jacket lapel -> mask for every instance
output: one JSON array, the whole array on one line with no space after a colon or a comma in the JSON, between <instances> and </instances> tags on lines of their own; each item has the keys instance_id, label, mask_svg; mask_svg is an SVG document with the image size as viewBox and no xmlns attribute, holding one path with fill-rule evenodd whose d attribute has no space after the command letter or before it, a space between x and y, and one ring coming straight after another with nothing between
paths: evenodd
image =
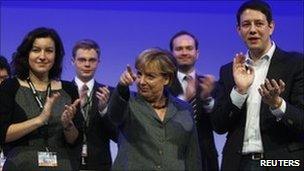
<instances>
[{"instance_id":1,"label":"jacket lapel","mask_svg":"<svg viewBox=\"0 0 304 171\"><path fill-rule=\"evenodd\" d=\"M91 96L92 100L92 104L90 109L89 110L88 114L89 116L88 115L89 123L89 129L90 127L90 123L91 123L96 119L98 119L95 117L99 115L98 106L98 100L96 96L96 91L98 91L98 88L104 85L97 83L95 80L91 95L92 97Z\"/></svg>"},{"instance_id":2,"label":"jacket lapel","mask_svg":"<svg viewBox=\"0 0 304 171\"><path fill-rule=\"evenodd\" d=\"M183 94L183 91L182 86L177 77L176 75L172 83L172 84L169 89L173 96L177 97L178 95Z\"/></svg>"},{"instance_id":3,"label":"jacket lapel","mask_svg":"<svg viewBox=\"0 0 304 171\"><path fill-rule=\"evenodd\" d=\"M281 69L285 67L286 67L284 63L283 61L282 63L283 57L283 52L277 47L271 59L271 60L266 78L271 79L275 79L276 81L283 78L281 78L284 73L281 72L285 72ZM275 118L275 116L271 115L270 116L269 106L262 101L261 104L260 117L261 123L268 118L271 117ZM262 123L261 127L263 125Z\"/></svg>"},{"instance_id":4,"label":"jacket lapel","mask_svg":"<svg viewBox=\"0 0 304 171\"><path fill-rule=\"evenodd\" d=\"M170 95L168 97L168 105L165 116L164 121L163 121L165 125L171 118L173 118L177 112L177 108L175 106L173 102L173 99L174 97Z\"/></svg>"},{"instance_id":5,"label":"jacket lapel","mask_svg":"<svg viewBox=\"0 0 304 171\"><path fill-rule=\"evenodd\" d=\"M148 116L161 122L161 121L157 114L152 107L152 106L147 103L141 96L137 94L136 98L135 99L138 103L138 105L136 107L139 111L140 112L147 114ZM177 113L177 109L172 101L173 96L169 95L168 100L168 105L165 116L163 123L165 124L166 123Z\"/></svg>"},{"instance_id":6,"label":"jacket lapel","mask_svg":"<svg viewBox=\"0 0 304 171\"><path fill-rule=\"evenodd\" d=\"M135 104L136 110L138 110L138 112L145 114L154 119L159 120L159 119L156 113L152 107L152 106L148 104L142 96L137 93L136 94L135 100L137 101L137 104Z\"/></svg>"}]
</instances>

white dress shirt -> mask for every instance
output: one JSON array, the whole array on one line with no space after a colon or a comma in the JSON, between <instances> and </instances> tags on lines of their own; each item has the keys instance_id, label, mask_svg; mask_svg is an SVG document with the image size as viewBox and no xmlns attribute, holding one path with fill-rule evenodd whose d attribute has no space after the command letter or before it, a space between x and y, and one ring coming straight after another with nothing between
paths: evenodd
<instances>
[{"instance_id":1,"label":"white dress shirt","mask_svg":"<svg viewBox=\"0 0 304 171\"><path fill-rule=\"evenodd\" d=\"M253 67L254 71L254 80L252 84L249 88L246 94L243 95L238 93L235 88L231 90L230 96L232 103L240 109L241 109L245 101L247 106L246 121L244 138L243 145L242 153L244 154L256 152L263 152L263 148L260 130L260 114L261 100L261 96L258 91L261 84L264 84L268 71L271 59L275 50L276 46L273 41L271 47L266 54L263 55L260 59L255 62L249 58L249 52L247 52L246 57L246 65ZM269 109L277 118L277 120L281 120L280 119L286 110L286 103L283 99L283 102L279 109L273 110Z\"/></svg>"},{"instance_id":2,"label":"white dress shirt","mask_svg":"<svg viewBox=\"0 0 304 171\"><path fill-rule=\"evenodd\" d=\"M76 84L78 88L78 92L80 92L84 84L86 84L88 88L87 96L88 95L90 97L92 91L94 86L95 81L93 80L95 79L92 79L86 83L82 82L78 77L74 77L76 78L74 79Z\"/></svg>"},{"instance_id":3,"label":"white dress shirt","mask_svg":"<svg viewBox=\"0 0 304 171\"><path fill-rule=\"evenodd\" d=\"M78 92L80 92L83 85L86 84L88 88L88 92L87 93L88 97L94 96L93 95L92 93L95 81L96 80L92 79L86 83L82 82L78 77L74 77L76 78L74 79L76 84L78 88ZM101 111L99 111L100 116L102 117L106 114L108 106L107 106Z\"/></svg>"}]
</instances>

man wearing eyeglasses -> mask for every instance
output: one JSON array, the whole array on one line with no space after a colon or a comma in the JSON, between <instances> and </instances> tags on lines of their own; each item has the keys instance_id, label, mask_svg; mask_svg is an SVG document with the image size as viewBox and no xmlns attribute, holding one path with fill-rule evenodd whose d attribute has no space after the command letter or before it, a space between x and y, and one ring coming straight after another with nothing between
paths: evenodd
<instances>
[{"instance_id":1,"label":"man wearing eyeglasses","mask_svg":"<svg viewBox=\"0 0 304 171\"><path fill-rule=\"evenodd\" d=\"M117 130L113 124L111 123L106 114L108 102L112 88L99 83L94 79L94 75L100 63L100 47L95 41L88 39L84 39L77 42L74 46L72 53L72 63L75 67L76 75L74 81L78 88L81 101L81 109L83 117L83 142L81 152L80 170L110 170L112 162L110 150L110 139L116 142L117 140Z\"/></svg>"}]
</instances>

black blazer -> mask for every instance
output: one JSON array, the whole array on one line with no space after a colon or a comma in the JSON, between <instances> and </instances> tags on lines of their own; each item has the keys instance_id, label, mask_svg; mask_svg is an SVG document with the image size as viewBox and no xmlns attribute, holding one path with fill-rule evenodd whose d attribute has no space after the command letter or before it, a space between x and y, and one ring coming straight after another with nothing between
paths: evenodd
<instances>
[{"instance_id":1,"label":"black blazer","mask_svg":"<svg viewBox=\"0 0 304 171\"><path fill-rule=\"evenodd\" d=\"M118 130L112 123L109 119L107 114L101 118L98 108L97 103L98 105L98 100L95 93L99 87L106 86L96 82L94 84L92 98L92 106L89 112L89 125L85 132L87 139L88 156L87 159L87 169L94 170L110 170L112 162L111 154L110 149L110 139L117 142ZM109 87L111 93L114 88L113 87ZM83 127L85 126L84 117L83 119Z\"/></svg>"},{"instance_id":2,"label":"black blazer","mask_svg":"<svg viewBox=\"0 0 304 171\"><path fill-rule=\"evenodd\" d=\"M303 54L286 52L281 50L277 47L271 60L267 75L267 79L282 79L286 85L285 91L283 92L281 96L286 102L286 112L280 121L276 121L276 117L271 112L268 105L262 102L261 101L260 118L260 127L265 159L301 159L301 168L292 167L292 168L301 170L303 169L304 153L304 98L303 94L304 76ZM243 141L246 119L246 104L245 102L241 110L232 104L230 97L230 92L235 84L233 79L232 70L232 62L221 67L219 84L216 102L217 102L215 110L211 118L216 132L222 134L228 132L226 143L223 150L222 170L238 170L240 164ZM287 170L291 168L282 167L273 169L277 170Z\"/></svg>"},{"instance_id":3,"label":"black blazer","mask_svg":"<svg viewBox=\"0 0 304 171\"><path fill-rule=\"evenodd\" d=\"M202 166L202 170L213 171L219 170L218 161L218 156L214 140L213 130L212 125L210 119L210 113L206 113L206 112L203 107L203 102L204 101L200 100L200 93L201 91L198 84L197 85L197 91L198 89L196 96L198 100L199 98L197 105L198 105L197 112L197 120L196 124L198 135L199 143L201 151ZM169 87L169 91L175 96L177 97L178 95L183 94L183 90L181 84L176 76L173 81L172 85ZM197 81L198 83L198 76L196 76Z\"/></svg>"}]
</instances>

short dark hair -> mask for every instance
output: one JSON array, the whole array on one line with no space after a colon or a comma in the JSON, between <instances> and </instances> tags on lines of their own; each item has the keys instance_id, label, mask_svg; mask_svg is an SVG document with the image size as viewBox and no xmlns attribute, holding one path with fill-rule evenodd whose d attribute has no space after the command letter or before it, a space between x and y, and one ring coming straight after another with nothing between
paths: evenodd
<instances>
[{"instance_id":1,"label":"short dark hair","mask_svg":"<svg viewBox=\"0 0 304 171\"><path fill-rule=\"evenodd\" d=\"M14 54L13 53L12 59L12 63L13 74L19 78L24 80L24 79L28 78L30 69L28 60L29 56L29 54L33 46L34 41L38 38L50 38L54 41L55 47L55 59L54 64L50 70L49 73L49 79L60 79L62 71L62 63L64 55L65 54L63 44L61 39L57 32L54 29L50 28L43 27L39 27L31 31L26 35Z\"/></svg>"},{"instance_id":2,"label":"short dark hair","mask_svg":"<svg viewBox=\"0 0 304 171\"><path fill-rule=\"evenodd\" d=\"M72 57L75 58L77 50L80 49L94 49L96 52L99 60L100 56L100 52L101 53L99 45L93 40L89 39L83 39L78 41L77 41L73 48L72 53Z\"/></svg>"},{"instance_id":3,"label":"short dark hair","mask_svg":"<svg viewBox=\"0 0 304 171\"><path fill-rule=\"evenodd\" d=\"M196 50L198 49L199 45L198 39L192 34L189 32L183 30L178 32L170 39L170 51L173 51L173 43L176 38L183 35L187 35L193 38L195 43L195 46Z\"/></svg>"},{"instance_id":4,"label":"short dark hair","mask_svg":"<svg viewBox=\"0 0 304 171\"><path fill-rule=\"evenodd\" d=\"M7 72L10 77L11 70L10 72L10 66L7 60L4 56L0 55L0 69L5 69Z\"/></svg>"},{"instance_id":5,"label":"short dark hair","mask_svg":"<svg viewBox=\"0 0 304 171\"><path fill-rule=\"evenodd\" d=\"M240 18L242 14L246 9L250 9L259 11L265 15L268 23L270 24L271 23L273 19L272 18L272 12L271 8L269 4L262 0L251 0L244 2L240 7L237 12L236 18L237 16L237 21L238 27L240 24Z\"/></svg>"}]
</instances>

